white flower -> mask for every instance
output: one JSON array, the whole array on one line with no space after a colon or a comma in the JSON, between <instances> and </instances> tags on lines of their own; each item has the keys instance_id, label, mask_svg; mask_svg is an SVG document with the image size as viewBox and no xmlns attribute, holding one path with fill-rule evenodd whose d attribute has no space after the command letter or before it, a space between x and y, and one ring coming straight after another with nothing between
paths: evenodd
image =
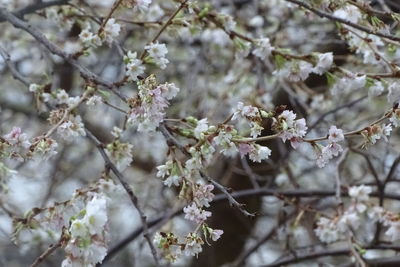
<instances>
[{"instance_id":1,"label":"white flower","mask_svg":"<svg viewBox=\"0 0 400 267\"><path fill-rule=\"evenodd\" d=\"M62 261L61 266L62 267L84 267L85 264L79 259L77 258L72 258L68 257Z\"/></svg>"},{"instance_id":2,"label":"white flower","mask_svg":"<svg viewBox=\"0 0 400 267\"><path fill-rule=\"evenodd\" d=\"M89 264L92 263L101 263L107 254L107 249L104 245L103 243L92 242L88 247L86 250L85 256L86 262L90 263L85 266L95 266L95 264Z\"/></svg>"},{"instance_id":3,"label":"white flower","mask_svg":"<svg viewBox=\"0 0 400 267\"><path fill-rule=\"evenodd\" d=\"M209 128L207 118L206 118L199 120L195 129L194 130L194 136L199 139L205 138L204 137L204 132L206 132Z\"/></svg>"},{"instance_id":4,"label":"white flower","mask_svg":"<svg viewBox=\"0 0 400 267\"><path fill-rule=\"evenodd\" d=\"M21 128L17 127L13 127L13 128L10 133L7 134L3 136L5 140L11 144L12 145L21 146L25 148L29 148L31 145L28 138L26 134L22 132Z\"/></svg>"},{"instance_id":5,"label":"white flower","mask_svg":"<svg viewBox=\"0 0 400 267\"><path fill-rule=\"evenodd\" d=\"M264 25L264 20L262 16L258 15L256 16L255 16L249 20L248 25L254 27L260 27Z\"/></svg>"},{"instance_id":6,"label":"white flower","mask_svg":"<svg viewBox=\"0 0 400 267\"><path fill-rule=\"evenodd\" d=\"M79 103L80 99L80 96L77 96L73 97L69 97L67 101L66 100L66 104L70 107L75 106Z\"/></svg>"},{"instance_id":7,"label":"white flower","mask_svg":"<svg viewBox=\"0 0 400 267\"><path fill-rule=\"evenodd\" d=\"M143 74L145 70L145 66L143 66L142 61L143 60L137 59L137 53L135 52L128 51L127 56L124 56L124 61L126 65L126 74L128 77L130 81L137 81L139 76Z\"/></svg>"},{"instance_id":8,"label":"white flower","mask_svg":"<svg viewBox=\"0 0 400 267\"><path fill-rule=\"evenodd\" d=\"M61 89L60 91L59 89L56 95L57 100L59 104L68 104L69 96L66 92L65 90Z\"/></svg>"},{"instance_id":9,"label":"white flower","mask_svg":"<svg viewBox=\"0 0 400 267\"><path fill-rule=\"evenodd\" d=\"M269 56L274 49L275 48L271 46L269 38L264 38L260 39L256 39L255 41L255 45L256 47L252 52L252 54L261 59L264 59Z\"/></svg>"},{"instance_id":10,"label":"white flower","mask_svg":"<svg viewBox=\"0 0 400 267\"><path fill-rule=\"evenodd\" d=\"M68 54L75 54L81 51L82 49L82 47L80 43L75 41L66 41L64 44L63 50Z\"/></svg>"},{"instance_id":11,"label":"white flower","mask_svg":"<svg viewBox=\"0 0 400 267\"><path fill-rule=\"evenodd\" d=\"M268 147L255 144L249 154L249 158L254 162L260 162L263 160L264 160L268 159L271 154L271 150Z\"/></svg>"},{"instance_id":12,"label":"white flower","mask_svg":"<svg viewBox=\"0 0 400 267\"><path fill-rule=\"evenodd\" d=\"M389 238L392 242L396 241L400 239L400 221L393 221L389 223L389 227L387 231L386 230L385 235L389 237Z\"/></svg>"},{"instance_id":13,"label":"white flower","mask_svg":"<svg viewBox=\"0 0 400 267\"><path fill-rule=\"evenodd\" d=\"M199 241L202 239L196 238L187 238L189 239L186 244L184 250L185 255L188 256L195 256L202 251L202 242ZM195 235L194 233L193 235Z\"/></svg>"},{"instance_id":14,"label":"white flower","mask_svg":"<svg viewBox=\"0 0 400 267\"><path fill-rule=\"evenodd\" d=\"M393 105L394 104L399 102L400 100L400 84L396 82L392 82L388 88L389 94L388 92L387 98L388 102Z\"/></svg>"},{"instance_id":15,"label":"white flower","mask_svg":"<svg viewBox=\"0 0 400 267\"><path fill-rule=\"evenodd\" d=\"M119 169L124 169L131 164L131 163L133 159L132 153L133 145L129 143L125 143L121 142L118 140L106 146L106 151L116 164Z\"/></svg>"},{"instance_id":16,"label":"white flower","mask_svg":"<svg viewBox=\"0 0 400 267\"><path fill-rule=\"evenodd\" d=\"M337 241L340 237L340 233L337 227L337 224L331 220L327 218L323 217L321 217L317 223L317 227L315 230L315 232L319 239L323 242L327 243L331 243Z\"/></svg>"},{"instance_id":17,"label":"white flower","mask_svg":"<svg viewBox=\"0 0 400 267\"><path fill-rule=\"evenodd\" d=\"M120 24L116 23L114 18L110 18L104 27L104 31L105 37L107 42L110 43L119 35L121 28Z\"/></svg>"},{"instance_id":18,"label":"white flower","mask_svg":"<svg viewBox=\"0 0 400 267\"><path fill-rule=\"evenodd\" d=\"M213 141L215 145L221 147L221 153L222 153L226 156L234 156L237 154L238 150L235 144L231 141L232 137L232 135L231 133L227 133L225 130L221 130L218 135L219 136L214 137Z\"/></svg>"},{"instance_id":19,"label":"white flower","mask_svg":"<svg viewBox=\"0 0 400 267\"><path fill-rule=\"evenodd\" d=\"M374 206L368 210L367 214L368 218L374 220L374 221L378 221L383 222L385 218L385 211L382 207L378 206Z\"/></svg>"},{"instance_id":20,"label":"white flower","mask_svg":"<svg viewBox=\"0 0 400 267\"><path fill-rule=\"evenodd\" d=\"M95 95L91 97L86 101L86 104L89 106L93 106L98 104L102 102L102 98L100 96L96 95Z\"/></svg>"},{"instance_id":21,"label":"white flower","mask_svg":"<svg viewBox=\"0 0 400 267\"><path fill-rule=\"evenodd\" d=\"M123 131L122 129L116 126L114 126L112 131L111 132L112 135L116 138L120 138Z\"/></svg>"},{"instance_id":22,"label":"white flower","mask_svg":"<svg viewBox=\"0 0 400 267\"><path fill-rule=\"evenodd\" d=\"M237 106L234 110L233 108L233 115L232 120L235 120L241 117L244 117L249 119L258 117L259 114L258 109L258 108L248 105L249 106L243 106L245 105L241 102L238 102Z\"/></svg>"},{"instance_id":23,"label":"white flower","mask_svg":"<svg viewBox=\"0 0 400 267\"><path fill-rule=\"evenodd\" d=\"M360 185L361 186L356 186L350 187L349 192L349 196L357 201L363 201L365 202L369 200L369 195L372 191L372 189L370 186Z\"/></svg>"},{"instance_id":24,"label":"white flower","mask_svg":"<svg viewBox=\"0 0 400 267\"><path fill-rule=\"evenodd\" d=\"M79 220L77 219L72 222L69 230L71 234L71 237L75 238L80 237L86 237L88 233L88 229L85 222L83 220Z\"/></svg>"},{"instance_id":25,"label":"white flower","mask_svg":"<svg viewBox=\"0 0 400 267\"><path fill-rule=\"evenodd\" d=\"M174 84L165 83L158 86L154 89L154 85L156 82L154 76L150 76L143 81L139 83L139 95L140 99L137 100L135 104L130 111L130 116L128 122L134 124L138 125L138 131L143 132L154 131L159 124L163 119L165 114L165 110L169 104L169 100L176 95L179 90Z\"/></svg>"},{"instance_id":26,"label":"white flower","mask_svg":"<svg viewBox=\"0 0 400 267\"><path fill-rule=\"evenodd\" d=\"M165 165L161 165L157 167L158 172L157 172L156 176L159 177L163 178L164 177L170 174L170 171L172 167L172 161L167 161Z\"/></svg>"},{"instance_id":27,"label":"white flower","mask_svg":"<svg viewBox=\"0 0 400 267\"><path fill-rule=\"evenodd\" d=\"M211 238L213 241L217 241L221 236L224 233L223 230L215 229L213 229L211 233Z\"/></svg>"},{"instance_id":28,"label":"white flower","mask_svg":"<svg viewBox=\"0 0 400 267\"><path fill-rule=\"evenodd\" d=\"M325 146L318 145L317 150L317 158L316 163L319 168L321 168L325 166L329 161L331 159L335 156L338 156L340 152L344 151L343 150L341 146L339 144L335 143L330 143L329 145Z\"/></svg>"},{"instance_id":29,"label":"white flower","mask_svg":"<svg viewBox=\"0 0 400 267\"><path fill-rule=\"evenodd\" d=\"M342 78L335 82L335 83L331 89L331 94L334 95L340 95L343 93L347 93L360 89L364 87L366 83L366 76L364 75L362 76L350 77L346 77Z\"/></svg>"},{"instance_id":30,"label":"white flower","mask_svg":"<svg viewBox=\"0 0 400 267\"><path fill-rule=\"evenodd\" d=\"M338 156L340 152L343 152L342 146L336 143L332 143L325 147L325 151L322 153L326 153L327 154L329 159L330 159L334 156Z\"/></svg>"},{"instance_id":31,"label":"white flower","mask_svg":"<svg viewBox=\"0 0 400 267\"><path fill-rule=\"evenodd\" d=\"M29 85L29 91L35 93L41 88L41 86L37 84L33 83Z\"/></svg>"},{"instance_id":32,"label":"white flower","mask_svg":"<svg viewBox=\"0 0 400 267\"><path fill-rule=\"evenodd\" d=\"M383 86L382 82L378 81L375 81L374 85L370 86L369 89L368 94L371 98L372 97L378 96L382 94L384 90L384 86Z\"/></svg>"},{"instance_id":33,"label":"white flower","mask_svg":"<svg viewBox=\"0 0 400 267\"><path fill-rule=\"evenodd\" d=\"M136 2L135 9L136 9L143 13L147 11L148 11L150 5L152 1L153 0L136 0Z\"/></svg>"},{"instance_id":34,"label":"white flower","mask_svg":"<svg viewBox=\"0 0 400 267\"><path fill-rule=\"evenodd\" d=\"M314 69L312 64L308 62L304 61L292 60L294 61L288 62L280 69L274 71L273 74L276 75L281 78L286 78L290 80L292 82L296 82L303 81L307 79L309 75L313 70Z\"/></svg>"},{"instance_id":35,"label":"white flower","mask_svg":"<svg viewBox=\"0 0 400 267\"><path fill-rule=\"evenodd\" d=\"M85 133L84 125L80 116L79 115L75 117L71 116L70 120L67 121L61 124L57 129L57 133L65 139L71 139L72 137L85 136L86 136L86 131Z\"/></svg>"},{"instance_id":36,"label":"white flower","mask_svg":"<svg viewBox=\"0 0 400 267\"><path fill-rule=\"evenodd\" d=\"M250 135L254 138L255 138L260 135L261 135L261 132L264 128L261 126L256 122L251 122L250 121L251 129Z\"/></svg>"},{"instance_id":37,"label":"white flower","mask_svg":"<svg viewBox=\"0 0 400 267\"><path fill-rule=\"evenodd\" d=\"M79 34L79 38L85 46L94 47L100 46L102 43L102 42L98 35L94 34L91 31L90 33L90 28L86 28Z\"/></svg>"},{"instance_id":38,"label":"white flower","mask_svg":"<svg viewBox=\"0 0 400 267\"><path fill-rule=\"evenodd\" d=\"M279 133L279 137L281 138L283 142L290 140L292 147L296 149L304 136L306 135L307 131L307 127L306 122L304 118L295 120L296 114L289 110L284 110L278 117L277 119L274 119L273 125L273 129Z\"/></svg>"},{"instance_id":39,"label":"white flower","mask_svg":"<svg viewBox=\"0 0 400 267\"><path fill-rule=\"evenodd\" d=\"M363 76L358 76L353 79L350 80L350 84L352 89L359 89L365 86L366 80L366 75L361 75Z\"/></svg>"},{"instance_id":40,"label":"white flower","mask_svg":"<svg viewBox=\"0 0 400 267\"><path fill-rule=\"evenodd\" d=\"M392 115L389 120L390 120L390 121L393 125L395 127L400 127L400 109L396 109L392 114Z\"/></svg>"},{"instance_id":41,"label":"white flower","mask_svg":"<svg viewBox=\"0 0 400 267\"><path fill-rule=\"evenodd\" d=\"M176 96L180 90L174 83L166 83L159 85L159 87L162 93L163 98L164 97L168 100L170 100L176 97Z\"/></svg>"},{"instance_id":42,"label":"white flower","mask_svg":"<svg viewBox=\"0 0 400 267\"><path fill-rule=\"evenodd\" d=\"M214 196L215 195L211 192L214 188L214 186L210 184L205 184L207 185L197 185L195 188L193 194L194 200L200 207L204 206L207 207L211 206L208 204L213 200Z\"/></svg>"},{"instance_id":43,"label":"white flower","mask_svg":"<svg viewBox=\"0 0 400 267\"><path fill-rule=\"evenodd\" d=\"M329 135L328 140L331 142L339 142L344 140L344 138L343 131L335 126L331 126L329 130Z\"/></svg>"},{"instance_id":44,"label":"white flower","mask_svg":"<svg viewBox=\"0 0 400 267\"><path fill-rule=\"evenodd\" d=\"M197 223L198 224L202 223L203 222L209 217L211 216L211 212L203 210L197 207L197 205L193 202L191 205L184 207L183 212L184 210L185 216L184 218Z\"/></svg>"},{"instance_id":45,"label":"white flower","mask_svg":"<svg viewBox=\"0 0 400 267\"><path fill-rule=\"evenodd\" d=\"M39 141L34 148L34 155L42 160L46 160L55 155L56 153L57 155L57 150L58 145L56 141L50 138L44 138Z\"/></svg>"},{"instance_id":46,"label":"white flower","mask_svg":"<svg viewBox=\"0 0 400 267\"><path fill-rule=\"evenodd\" d=\"M168 59L165 58L165 57L168 52L168 50L165 44L161 44L157 42L158 43L152 43L144 47L148 53L149 55L161 69L165 69L167 64L169 63Z\"/></svg>"},{"instance_id":47,"label":"white flower","mask_svg":"<svg viewBox=\"0 0 400 267\"><path fill-rule=\"evenodd\" d=\"M360 11L356 6L350 5L345 5L344 8L339 9L334 12L333 15L336 17L341 18L345 20L349 21L353 23L357 23L358 21L362 16L361 12Z\"/></svg>"},{"instance_id":48,"label":"white flower","mask_svg":"<svg viewBox=\"0 0 400 267\"><path fill-rule=\"evenodd\" d=\"M318 56L318 62L316 66L314 67L312 72L313 72L320 75L324 73L331 68L333 61L333 56L332 52L328 52L330 53L326 53L320 54Z\"/></svg>"},{"instance_id":49,"label":"white flower","mask_svg":"<svg viewBox=\"0 0 400 267\"><path fill-rule=\"evenodd\" d=\"M101 195L97 195L90 201L89 201L86 207L86 212L85 216L83 220L88 227L90 234L93 235L97 234L102 232L108 220L106 208L106 200L105 196Z\"/></svg>"},{"instance_id":50,"label":"white flower","mask_svg":"<svg viewBox=\"0 0 400 267\"><path fill-rule=\"evenodd\" d=\"M346 232L348 230L354 229L354 230L358 229L361 223L360 217L359 217L357 213L353 212L346 211L342 216L339 221L337 226L340 231L342 232Z\"/></svg>"},{"instance_id":51,"label":"white flower","mask_svg":"<svg viewBox=\"0 0 400 267\"><path fill-rule=\"evenodd\" d=\"M158 232L156 232L153 238L153 243L154 243L158 245L160 244L160 243L163 239L162 235Z\"/></svg>"},{"instance_id":52,"label":"white flower","mask_svg":"<svg viewBox=\"0 0 400 267\"><path fill-rule=\"evenodd\" d=\"M165 179L163 183L165 183L163 184L169 187L173 186L171 185L179 186L180 183L182 179L182 177L177 175L172 175L170 176L166 179Z\"/></svg>"}]
</instances>

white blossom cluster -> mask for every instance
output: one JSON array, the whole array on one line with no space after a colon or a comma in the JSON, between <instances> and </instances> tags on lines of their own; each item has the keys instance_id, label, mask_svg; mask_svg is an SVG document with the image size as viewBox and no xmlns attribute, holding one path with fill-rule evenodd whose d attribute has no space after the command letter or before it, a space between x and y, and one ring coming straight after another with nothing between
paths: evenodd
<instances>
[{"instance_id":1,"label":"white blossom cluster","mask_svg":"<svg viewBox=\"0 0 400 267\"><path fill-rule=\"evenodd\" d=\"M138 97L132 100L132 107L130 113L129 122L138 127L138 131L143 132L150 131L154 131L163 120L165 114L164 110L168 107L169 101L175 97L180 90L172 83L168 83L157 85L154 77L151 76L143 82L139 82L139 92Z\"/></svg>"},{"instance_id":2,"label":"white blossom cluster","mask_svg":"<svg viewBox=\"0 0 400 267\"><path fill-rule=\"evenodd\" d=\"M331 243L345 239L349 233L359 230L363 225L363 220L368 220L382 223L385 228L385 236L391 241L396 241L400 239L399 224L398 220L395 215L382 207L369 203L369 196L372 192L372 188L368 186L362 185L360 186L354 186L349 188L348 192L351 202L347 209L341 214L333 218L325 217L321 217L317 223L317 228L314 230L316 234L322 242Z\"/></svg>"}]
</instances>

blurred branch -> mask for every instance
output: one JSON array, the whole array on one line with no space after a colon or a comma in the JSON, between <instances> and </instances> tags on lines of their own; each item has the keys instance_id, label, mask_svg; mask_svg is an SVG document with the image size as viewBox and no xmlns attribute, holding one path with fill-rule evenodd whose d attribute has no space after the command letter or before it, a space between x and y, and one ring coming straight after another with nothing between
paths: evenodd
<instances>
[{"instance_id":1,"label":"blurred branch","mask_svg":"<svg viewBox=\"0 0 400 267\"><path fill-rule=\"evenodd\" d=\"M19 18L23 18L25 14L26 15L47 8L47 7L56 6L66 5L71 0L56 0L54 1L48 1L46 2L40 1L36 3L23 8L17 10L11 13ZM0 23L3 22L7 21L7 20L4 16L0 15Z\"/></svg>"},{"instance_id":2,"label":"blurred branch","mask_svg":"<svg viewBox=\"0 0 400 267\"><path fill-rule=\"evenodd\" d=\"M88 82L92 82L96 84L101 85L111 90L115 94L122 100L125 101L125 97L116 89L116 85L112 83L105 80L82 65L75 59L72 56L65 52L56 45L48 40L46 36L36 28L24 21L19 18L4 8L0 8L0 17L3 17L16 28L19 28L28 33L33 37L40 43L46 47L50 52L62 58L76 68L80 73L83 78Z\"/></svg>"},{"instance_id":3,"label":"blurred branch","mask_svg":"<svg viewBox=\"0 0 400 267\"><path fill-rule=\"evenodd\" d=\"M329 249L317 251L313 251L304 253L296 252L294 255L280 259L271 264L264 265L264 267L277 267L291 264L322 257L333 256L346 255L351 256L351 248L346 248L344 249ZM363 249L374 249L391 250L400 251L400 246L380 245L370 246Z\"/></svg>"},{"instance_id":4,"label":"blurred branch","mask_svg":"<svg viewBox=\"0 0 400 267\"><path fill-rule=\"evenodd\" d=\"M61 247L63 238L62 236L59 241L55 244L50 245L48 249L44 252L37 258L36 259L30 266L31 267L35 267L37 266L44 261L44 259L53 253L57 248Z\"/></svg>"},{"instance_id":5,"label":"blurred branch","mask_svg":"<svg viewBox=\"0 0 400 267\"><path fill-rule=\"evenodd\" d=\"M336 190L293 190L279 191L271 189L261 188L259 189L251 189L238 191L231 194L232 197L237 198L255 197L266 196L277 196L278 198L285 197L317 198L328 197L333 197L337 194ZM134 231L125 238L119 242L114 247L109 250L109 252L103 261L103 263L108 261L119 252L124 248L131 242L135 240L143 231L143 226L141 226ZM171 210L166 212L165 214L153 219L148 221L148 227L152 227L162 221L166 216L170 216L172 218L179 215L184 212L180 209L175 211ZM228 200L228 196L224 194L218 194L211 203L215 203ZM384 195L385 198L396 200L400 200L400 194L388 194L390 193ZM376 197L379 197L379 192L373 192L369 195ZM348 196L348 192L344 191L341 193L343 198ZM257 250L254 248L253 252ZM346 250L347 252L350 250Z\"/></svg>"},{"instance_id":6,"label":"blurred branch","mask_svg":"<svg viewBox=\"0 0 400 267\"><path fill-rule=\"evenodd\" d=\"M250 213L245 209L244 209L243 205L236 201L224 186L218 183L205 173L199 169L199 173L202 178L206 180L212 184L219 190L226 195L228 199L230 204L235 207L245 215L249 217L252 217L256 215L252 213ZM191 157L190 153L188 153L186 149L175 139L169 131L164 124L160 124L159 128L162 133L166 139L169 146L175 146L184 154L189 157Z\"/></svg>"},{"instance_id":7,"label":"blurred branch","mask_svg":"<svg viewBox=\"0 0 400 267\"><path fill-rule=\"evenodd\" d=\"M1 46L0 47L0 54L1 56L4 60L7 66L11 72L14 78L22 83L26 86L29 87L30 83L26 78L21 75L21 74L17 69L15 65L11 60L10 56L5 49Z\"/></svg>"},{"instance_id":8,"label":"blurred branch","mask_svg":"<svg viewBox=\"0 0 400 267\"><path fill-rule=\"evenodd\" d=\"M330 20L342 23L357 29L364 32L391 40L395 41L400 42L400 38L390 34L386 34L357 24L345 19L334 16L332 14L326 13L315 8L314 8L306 3L299 0L284 0L286 1L294 4L304 8L318 15L318 16L326 18Z\"/></svg>"},{"instance_id":9,"label":"blurred branch","mask_svg":"<svg viewBox=\"0 0 400 267\"><path fill-rule=\"evenodd\" d=\"M159 265L157 253L149 234L148 229L147 217L145 215L139 204L139 200L132 190L130 186L126 181L123 175L112 162L106 152L104 148L104 144L101 143L90 131L86 129L87 136L96 146L99 151L105 162L106 168L112 171L115 175L125 190L128 194L131 201L138 212L142 223L143 234L151 250L154 259L156 264Z\"/></svg>"}]
</instances>

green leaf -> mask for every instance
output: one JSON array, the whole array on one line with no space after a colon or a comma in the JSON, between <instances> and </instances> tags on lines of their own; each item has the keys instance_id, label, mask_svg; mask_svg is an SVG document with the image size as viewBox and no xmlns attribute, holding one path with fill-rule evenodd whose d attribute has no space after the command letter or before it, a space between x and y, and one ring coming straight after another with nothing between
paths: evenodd
<instances>
[{"instance_id":1,"label":"green leaf","mask_svg":"<svg viewBox=\"0 0 400 267\"><path fill-rule=\"evenodd\" d=\"M336 77L333 73L329 72L326 72L325 74L327 79L328 85L328 86L332 87L330 86L333 86L336 81Z\"/></svg>"},{"instance_id":2,"label":"green leaf","mask_svg":"<svg viewBox=\"0 0 400 267\"><path fill-rule=\"evenodd\" d=\"M279 69L283 68L285 64L287 61L282 55L278 54L277 53L274 57L275 62L277 69Z\"/></svg>"}]
</instances>

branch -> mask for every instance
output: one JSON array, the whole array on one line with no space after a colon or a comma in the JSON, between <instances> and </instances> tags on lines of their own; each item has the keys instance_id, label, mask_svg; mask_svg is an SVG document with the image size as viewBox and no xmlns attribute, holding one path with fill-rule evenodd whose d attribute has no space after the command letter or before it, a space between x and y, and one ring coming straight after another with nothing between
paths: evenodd
<instances>
[{"instance_id":1,"label":"branch","mask_svg":"<svg viewBox=\"0 0 400 267\"><path fill-rule=\"evenodd\" d=\"M5 49L1 46L0 47L0 54L3 59L11 72L14 78L22 83L26 86L29 87L30 83L26 78L21 75L21 74L17 69L15 65L11 60L10 56Z\"/></svg>"},{"instance_id":2,"label":"branch","mask_svg":"<svg viewBox=\"0 0 400 267\"><path fill-rule=\"evenodd\" d=\"M37 258L36 259L30 266L31 267L35 267L37 266L45 260L45 258L52 254L57 248L61 247L62 242L62 238L55 244L50 245L48 249L44 252Z\"/></svg>"},{"instance_id":3,"label":"branch","mask_svg":"<svg viewBox=\"0 0 400 267\"><path fill-rule=\"evenodd\" d=\"M237 202L228 191L225 187L214 180L209 176L205 173L199 169L199 173L202 178L206 180L212 184L219 190L224 194L226 195L228 200L229 200L230 205L235 207L239 210L245 215L249 217L252 217L256 215L252 213L250 213L244 209L244 205ZM164 124L161 124L159 128L162 133L166 139L169 146L175 145L182 153L189 157L191 157L190 153L176 140L168 130Z\"/></svg>"},{"instance_id":4,"label":"branch","mask_svg":"<svg viewBox=\"0 0 400 267\"><path fill-rule=\"evenodd\" d=\"M308 127L308 131L310 132L313 129L327 116L331 114L333 114L343 109L352 107L356 104L360 102L368 97L368 95L366 95L359 98L337 107L321 115L312 125Z\"/></svg>"},{"instance_id":5,"label":"branch","mask_svg":"<svg viewBox=\"0 0 400 267\"><path fill-rule=\"evenodd\" d=\"M129 184L125 180L123 175L112 162L105 150L103 145L90 131L86 129L87 136L96 146L99 151L105 162L106 168L111 170L115 175L129 196L130 200L138 212L142 223L143 234L151 250L154 259L158 267L159 263L157 253L155 248L150 237L148 229L149 227L147 222L147 218L141 208L137 197L132 190Z\"/></svg>"},{"instance_id":6,"label":"branch","mask_svg":"<svg viewBox=\"0 0 400 267\"><path fill-rule=\"evenodd\" d=\"M109 89L115 93L120 98L125 101L125 97L116 89L114 84L105 80L82 65L75 59L70 55L65 52L53 43L48 40L45 35L36 28L24 21L19 18L15 15L4 8L0 8L0 17L3 17L16 28L19 28L30 34L33 37L40 43L46 47L50 52L62 58L73 66L79 71L81 75L86 81L90 81L99 85L101 85Z\"/></svg>"},{"instance_id":7,"label":"branch","mask_svg":"<svg viewBox=\"0 0 400 267\"><path fill-rule=\"evenodd\" d=\"M306 3L303 2L299 0L286 0L284 1L290 2L297 5L302 7L320 16L320 17L324 17L330 20L331 20L342 23L362 31L367 33L395 41L400 42L400 37L397 37L390 34L387 34L379 32L363 26L359 25L348 20L337 17L314 8Z\"/></svg>"},{"instance_id":8,"label":"branch","mask_svg":"<svg viewBox=\"0 0 400 267\"><path fill-rule=\"evenodd\" d=\"M23 8L17 10L11 13L20 18L23 18L25 14L26 15L47 8L47 7L56 6L66 5L71 0L56 0L54 1L50 1L46 2L40 1L36 3ZM4 16L0 15L0 23L3 22L7 21L7 20Z\"/></svg>"},{"instance_id":9,"label":"branch","mask_svg":"<svg viewBox=\"0 0 400 267\"><path fill-rule=\"evenodd\" d=\"M184 7L185 7L188 0L184 0L179 7L171 16L160 29L157 33L153 38L151 42L152 43L154 43L161 35L167 28L172 22L173 20ZM140 58L142 61L145 57L148 51L144 50L140 57Z\"/></svg>"},{"instance_id":10,"label":"branch","mask_svg":"<svg viewBox=\"0 0 400 267\"><path fill-rule=\"evenodd\" d=\"M292 256L286 257L280 260L278 260L271 264L264 265L264 267L277 267L291 264L312 259L323 257L331 256L346 255L350 255L351 253L351 249L347 248L343 249L328 249L319 251L315 251L301 254L300 253L296 253ZM366 248L364 249L387 249L391 250L400 251L400 247L398 246L377 245L377 246L364 247Z\"/></svg>"},{"instance_id":11,"label":"branch","mask_svg":"<svg viewBox=\"0 0 400 267\"><path fill-rule=\"evenodd\" d=\"M238 191L230 194L235 198L257 197L261 196L294 197L309 198L313 198L332 197L336 195L336 190L296 190L278 191L270 189L261 188L259 189L251 189ZM131 242L135 240L143 231L143 226L141 226L134 231L112 248L110 250L103 261L103 264L108 261L126 246ZM152 227L162 221L166 216L170 216L172 218L181 214L184 212L180 209L175 211L168 211L163 215L148 221L148 226ZM216 203L227 200L228 196L224 194L217 194L211 203ZM385 194L384 197L390 199L396 200L400 200L400 195L396 194ZM375 197L379 197L379 192L372 192L370 195ZM342 192L342 196L348 196L348 192Z\"/></svg>"},{"instance_id":12,"label":"branch","mask_svg":"<svg viewBox=\"0 0 400 267\"><path fill-rule=\"evenodd\" d=\"M387 176L386 177L383 183L383 185L385 185L392 180L393 176L394 175L397 168L400 163L400 154L394 161Z\"/></svg>"}]
</instances>

